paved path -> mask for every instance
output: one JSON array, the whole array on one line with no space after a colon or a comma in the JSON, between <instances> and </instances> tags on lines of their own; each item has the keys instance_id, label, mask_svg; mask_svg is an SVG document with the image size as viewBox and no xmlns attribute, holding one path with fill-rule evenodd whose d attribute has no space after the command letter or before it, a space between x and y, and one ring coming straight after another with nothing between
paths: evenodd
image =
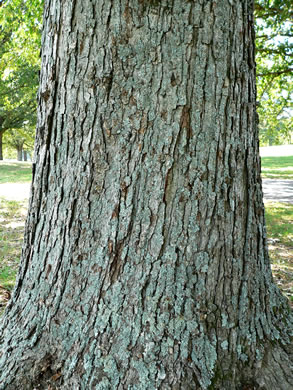
<instances>
[{"instance_id":1,"label":"paved path","mask_svg":"<svg viewBox=\"0 0 293 390\"><path fill-rule=\"evenodd\" d=\"M263 179L262 182L263 183L264 201L275 201L282 202L293 203L293 180L267 179ZM261 147L260 150L260 155L263 157L291 156L293 155L293 145L283 145L279 146Z\"/></svg>"},{"instance_id":2,"label":"paved path","mask_svg":"<svg viewBox=\"0 0 293 390\"><path fill-rule=\"evenodd\" d=\"M293 180L283 180L267 179L263 179L262 182L263 183L264 201L273 201L282 202L293 203Z\"/></svg>"},{"instance_id":3,"label":"paved path","mask_svg":"<svg viewBox=\"0 0 293 390\"><path fill-rule=\"evenodd\" d=\"M4 198L8 200L22 201L25 200L29 199L30 189L30 183L3 183L5 184L0 184L0 198Z\"/></svg>"},{"instance_id":4,"label":"paved path","mask_svg":"<svg viewBox=\"0 0 293 390\"><path fill-rule=\"evenodd\" d=\"M260 147L260 153L261 157L267 157L286 156L292 156L293 154L293 145L280 145L278 146Z\"/></svg>"}]
</instances>

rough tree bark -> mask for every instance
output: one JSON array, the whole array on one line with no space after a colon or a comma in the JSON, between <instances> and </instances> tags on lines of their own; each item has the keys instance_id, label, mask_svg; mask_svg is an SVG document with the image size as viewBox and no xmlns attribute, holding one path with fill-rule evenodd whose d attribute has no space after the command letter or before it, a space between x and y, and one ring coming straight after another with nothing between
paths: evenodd
<instances>
[{"instance_id":1,"label":"rough tree bark","mask_svg":"<svg viewBox=\"0 0 293 390\"><path fill-rule=\"evenodd\" d=\"M12 299L2 322L0 373L2 390L21 389L247 389L288 390L292 388L289 339L293 329L287 302L273 283L266 242L255 112L255 65L254 61L252 1L217 0L213 1L158 0L47 0L45 4L42 61L35 170L20 271Z\"/></svg>"}]
</instances>

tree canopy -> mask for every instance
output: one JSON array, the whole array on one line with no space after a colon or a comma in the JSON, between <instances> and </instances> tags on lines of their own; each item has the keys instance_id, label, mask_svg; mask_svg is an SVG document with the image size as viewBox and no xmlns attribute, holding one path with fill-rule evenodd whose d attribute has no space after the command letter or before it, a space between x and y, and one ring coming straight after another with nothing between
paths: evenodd
<instances>
[{"instance_id":1,"label":"tree canopy","mask_svg":"<svg viewBox=\"0 0 293 390\"><path fill-rule=\"evenodd\" d=\"M266 143L280 143L286 141L291 141L292 130L293 126L292 115L292 103L293 81L292 77L293 67L293 8L291 0L258 0L255 5L256 31L256 52L258 99L260 104L258 111L260 118L260 140Z\"/></svg>"},{"instance_id":2,"label":"tree canopy","mask_svg":"<svg viewBox=\"0 0 293 390\"><path fill-rule=\"evenodd\" d=\"M0 129L1 135L9 130L22 129L34 127L36 122L36 97L38 85L38 74L40 66L39 52L40 50L41 20L43 1L39 0L35 0L31 2L22 0L11 0L0 4L0 110Z\"/></svg>"}]
</instances>

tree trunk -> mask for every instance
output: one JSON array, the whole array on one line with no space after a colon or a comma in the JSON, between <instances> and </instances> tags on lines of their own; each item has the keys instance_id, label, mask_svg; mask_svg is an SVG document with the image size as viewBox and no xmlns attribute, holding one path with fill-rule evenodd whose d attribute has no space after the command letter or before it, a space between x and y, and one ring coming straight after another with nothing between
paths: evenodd
<instances>
[{"instance_id":1,"label":"tree trunk","mask_svg":"<svg viewBox=\"0 0 293 390\"><path fill-rule=\"evenodd\" d=\"M28 154L26 150L24 150L23 153L23 161L26 161L24 162L28 161Z\"/></svg>"},{"instance_id":2,"label":"tree trunk","mask_svg":"<svg viewBox=\"0 0 293 390\"><path fill-rule=\"evenodd\" d=\"M17 146L17 160L19 161L23 161L23 150L22 146Z\"/></svg>"},{"instance_id":3,"label":"tree trunk","mask_svg":"<svg viewBox=\"0 0 293 390\"><path fill-rule=\"evenodd\" d=\"M0 161L3 160L3 137L4 131L2 130L0 130Z\"/></svg>"},{"instance_id":4,"label":"tree trunk","mask_svg":"<svg viewBox=\"0 0 293 390\"><path fill-rule=\"evenodd\" d=\"M120 389L249 389L288 390L292 388L289 342L292 325L287 301L273 283L266 243L255 112L255 70L253 40L253 9L251 0L235 1L144 0L96 1L86 0L66 1L56 0L45 4L42 61L35 170L20 271L11 302L5 313L2 325L2 353L0 361L0 389Z\"/></svg>"}]
</instances>

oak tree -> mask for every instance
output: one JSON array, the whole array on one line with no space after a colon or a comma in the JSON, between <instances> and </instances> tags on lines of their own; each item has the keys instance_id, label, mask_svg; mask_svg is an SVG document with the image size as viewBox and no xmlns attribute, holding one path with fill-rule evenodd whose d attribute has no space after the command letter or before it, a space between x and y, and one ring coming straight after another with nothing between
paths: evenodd
<instances>
[{"instance_id":1,"label":"oak tree","mask_svg":"<svg viewBox=\"0 0 293 390\"><path fill-rule=\"evenodd\" d=\"M257 136L253 14L253 2L249 0L119 0L49 0L45 2L35 167L20 270L13 296L2 321L0 369L0 389L122 389L277 389L288 390L292 388L292 319L287 302L273 282L267 249Z\"/></svg>"},{"instance_id":2,"label":"oak tree","mask_svg":"<svg viewBox=\"0 0 293 390\"><path fill-rule=\"evenodd\" d=\"M0 2L0 160L3 160L3 150L2 146L5 141L5 133L12 130L16 131L20 131L33 126L35 127L36 119L36 96L38 87L39 55L40 38L41 24L40 25L43 2L42 0L34 0L30 2L22 0L11 0L4 2Z\"/></svg>"}]
</instances>

